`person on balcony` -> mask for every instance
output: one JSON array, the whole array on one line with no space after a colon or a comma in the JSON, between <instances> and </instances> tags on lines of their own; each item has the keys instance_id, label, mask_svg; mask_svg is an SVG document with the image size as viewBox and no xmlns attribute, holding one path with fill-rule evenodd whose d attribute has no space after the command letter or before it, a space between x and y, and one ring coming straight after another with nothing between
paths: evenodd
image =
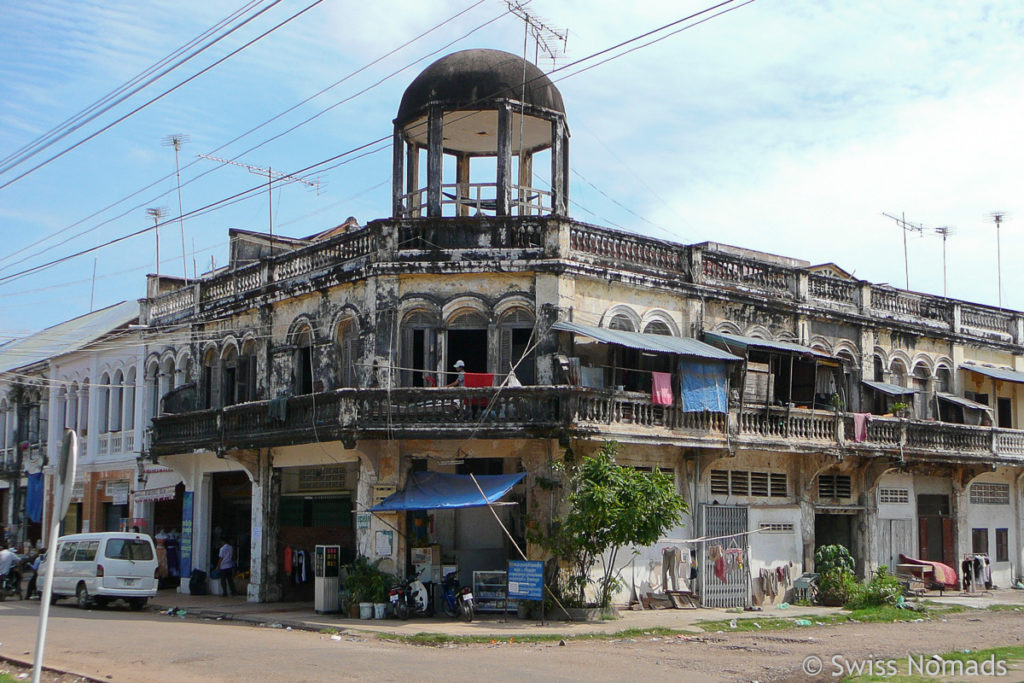
<instances>
[{"instance_id":1,"label":"person on balcony","mask_svg":"<svg viewBox=\"0 0 1024 683\"><path fill-rule=\"evenodd\" d=\"M465 364L461 359L456 361L453 367L456 369L457 373L456 377L453 381L446 385L446 387L465 387Z\"/></svg>"}]
</instances>

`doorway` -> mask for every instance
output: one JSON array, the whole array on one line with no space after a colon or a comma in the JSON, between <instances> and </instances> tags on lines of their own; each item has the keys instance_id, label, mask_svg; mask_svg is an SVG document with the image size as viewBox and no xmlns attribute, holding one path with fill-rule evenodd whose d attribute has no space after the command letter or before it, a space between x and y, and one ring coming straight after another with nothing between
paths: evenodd
<instances>
[{"instance_id":1,"label":"doorway","mask_svg":"<svg viewBox=\"0 0 1024 683\"><path fill-rule=\"evenodd\" d=\"M822 546L831 545L843 545L853 557L852 528L853 515L834 514L815 514L815 543L816 549Z\"/></svg>"},{"instance_id":2,"label":"doorway","mask_svg":"<svg viewBox=\"0 0 1024 683\"><path fill-rule=\"evenodd\" d=\"M950 515L950 496L945 494L919 494L917 503L919 526L919 559L940 562L955 568L953 521Z\"/></svg>"},{"instance_id":3,"label":"doorway","mask_svg":"<svg viewBox=\"0 0 1024 683\"><path fill-rule=\"evenodd\" d=\"M488 348L487 329L449 329L446 336L447 364L444 372L453 373L453 364L458 360L464 361L466 372L483 373L488 371L487 352ZM454 380L455 374L450 374L446 383Z\"/></svg>"}]
</instances>

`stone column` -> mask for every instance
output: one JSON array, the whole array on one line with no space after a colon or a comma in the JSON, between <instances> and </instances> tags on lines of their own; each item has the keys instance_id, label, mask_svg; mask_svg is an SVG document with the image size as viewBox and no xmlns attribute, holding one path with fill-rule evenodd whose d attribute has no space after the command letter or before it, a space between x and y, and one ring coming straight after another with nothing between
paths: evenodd
<instances>
[{"instance_id":1,"label":"stone column","mask_svg":"<svg viewBox=\"0 0 1024 683\"><path fill-rule=\"evenodd\" d=\"M250 472L252 479L251 533L250 564L250 580L247 591L247 599L251 602L268 602L281 600L281 588L278 581L278 561L277 548L278 526L278 509L280 498L280 470L274 468L272 451L260 449L256 455L254 471Z\"/></svg>"}]
</instances>

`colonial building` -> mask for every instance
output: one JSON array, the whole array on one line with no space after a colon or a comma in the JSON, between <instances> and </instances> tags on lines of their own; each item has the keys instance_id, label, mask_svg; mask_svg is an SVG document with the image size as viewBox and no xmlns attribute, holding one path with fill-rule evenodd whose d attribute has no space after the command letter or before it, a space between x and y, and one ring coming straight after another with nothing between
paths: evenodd
<instances>
[{"instance_id":1,"label":"colonial building","mask_svg":"<svg viewBox=\"0 0 1024 683\"><path fill-rule=\"evenodd\" d=\"M344 556L381 557L394 572L409 570L409 548L437 543L445 563L457 564L464 584L514 558L509 540L487 507L372 513L371 508L424 472L483 475L525 473L496 513L515 540L534 539L556 524L561 494L552 464L618 441L620 463L670 472L691 510L669 542L623 555L633 584L660 584L662 548L699 535L729 536L755 581L738 571L718 579L706 544L681 544L698 555L700 591L706 604L744 604L751 589L768 601L759 573L784 567L791 576L812 568L815 547L834 542L849 546L863 575L903 554L958 565L968 554L988 555L996 585L1020 576L1022 546L1024 318L1020 313L858 281L833 263L821 265L714 243L676 244L581 223L568 216L569 129L560 93L536 67L502 51L472 50L449 55L430 66L408 86L394 121L392 216L360 225L353 220L302 241L232 230L230 264L192 283L153 283L141 307L136 391L148 408L136 412L136 428L154 414L146 456L182 480L180 528L183 572L208 569L221 536L236 544L242 566L250 568L249 599L272 600L310 592L292 561L319 543L341 544ZM528 541L528 555L539 560L544 550Z\"/></svg>"}]
</instances>

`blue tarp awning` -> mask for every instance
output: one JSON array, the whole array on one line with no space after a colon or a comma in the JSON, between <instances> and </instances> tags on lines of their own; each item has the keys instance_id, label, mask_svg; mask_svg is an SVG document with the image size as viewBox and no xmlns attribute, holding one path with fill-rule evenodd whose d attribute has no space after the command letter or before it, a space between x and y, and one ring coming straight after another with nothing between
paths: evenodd
<instances>
[{"instance_id":1,"label":"blue tarp awning","mask_svg":"<svg viewBox=\"0 0 1024 683\"><path fill-rule=\"evenodd\" d=\"M496 502L505 495L524 478L525 473L502 475L476 475L477 486L470 475L448 474L433 472L413 472L409 477L405 489L393 494L377 505L371 508L372 512L437 509L445 509L478 506ZM486 501L482 495L480 489L485 493Z\"/></svg>"}]
</instances>

